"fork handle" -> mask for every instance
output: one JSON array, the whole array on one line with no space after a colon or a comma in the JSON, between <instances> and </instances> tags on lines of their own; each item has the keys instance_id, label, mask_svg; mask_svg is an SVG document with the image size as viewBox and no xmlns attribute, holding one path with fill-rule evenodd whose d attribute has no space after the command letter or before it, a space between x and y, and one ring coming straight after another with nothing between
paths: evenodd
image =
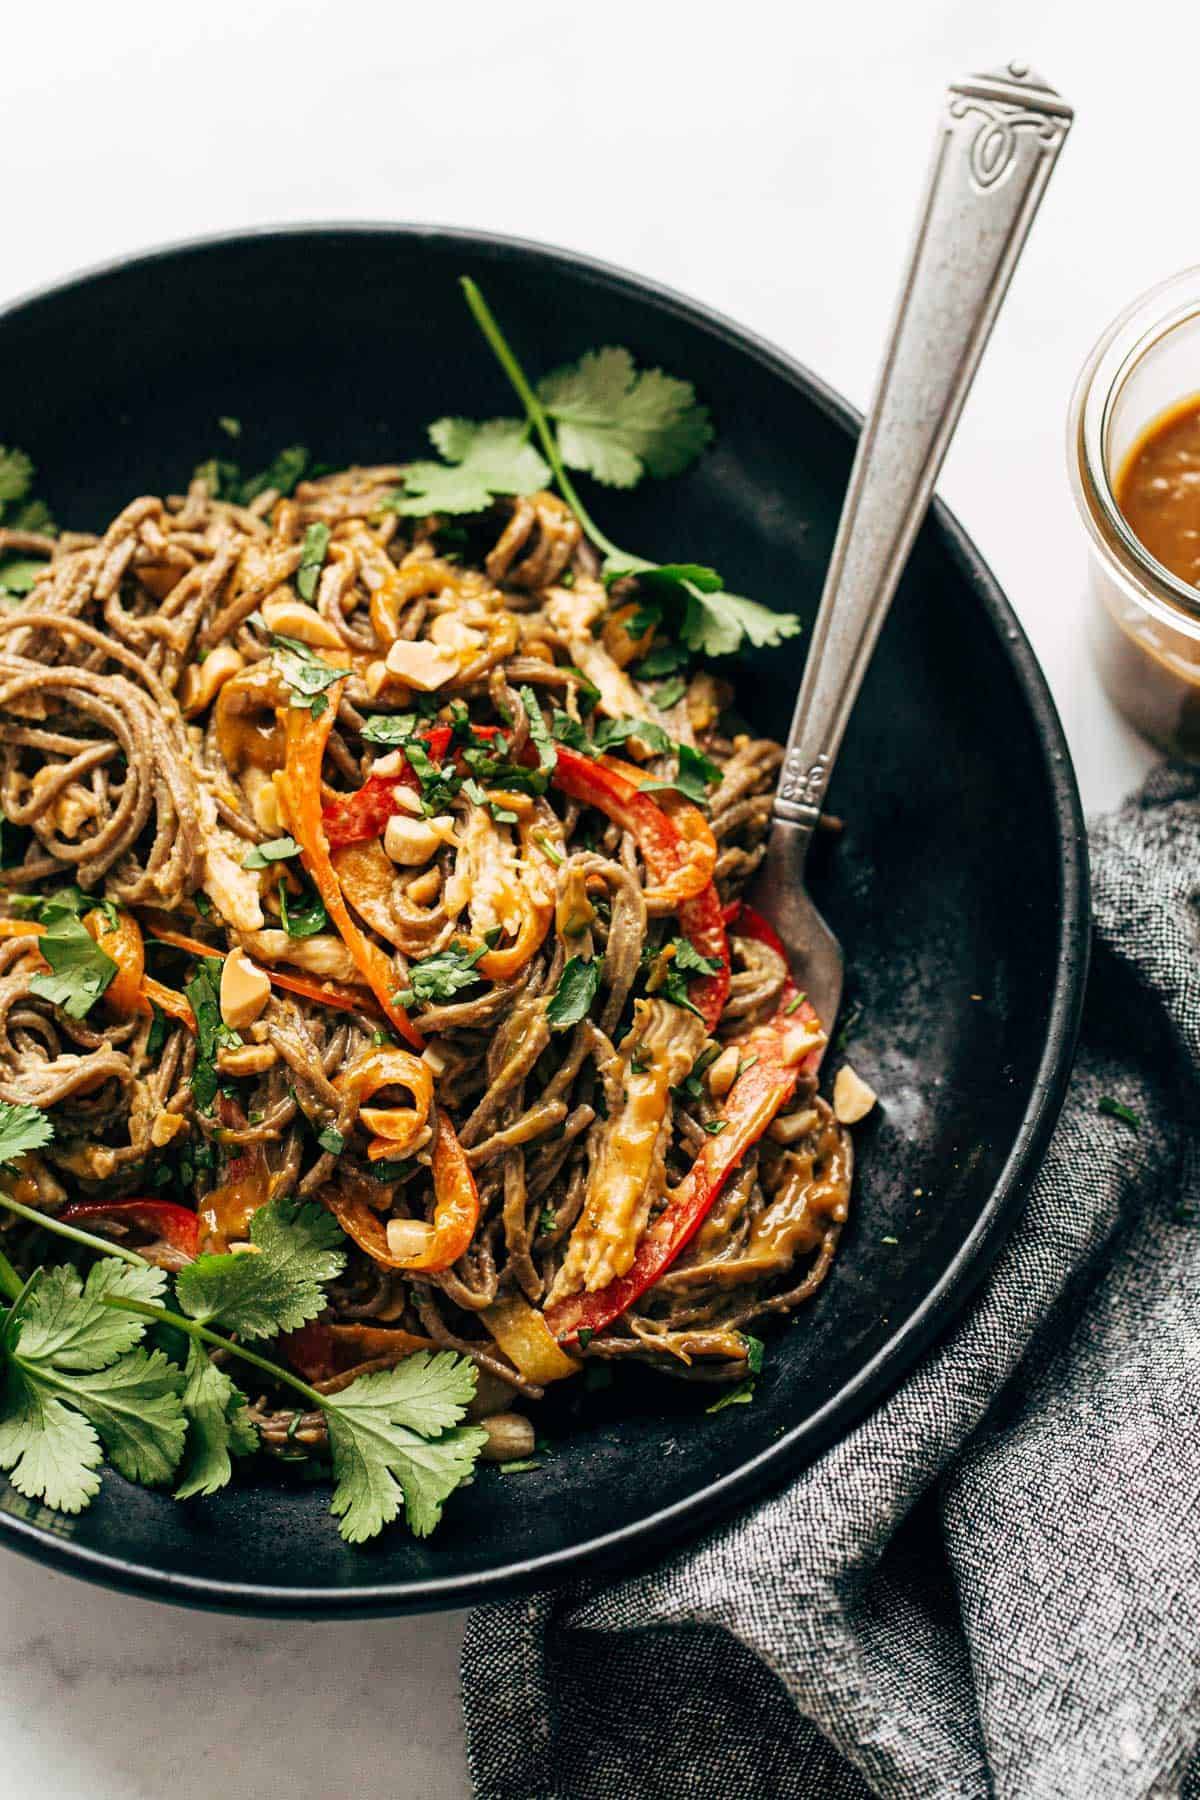
<instances>
[{"instance_id":1,"label":"fork handle","mask_svg":"<svg viewBox=\"0 0 1200 1800\"><path fill-rule=\"evenodd\" d=\"M860 438L791 727L772 816L774 825L806 840L815 825L844 731L883 622L930 499L937 474L1003 297L1074 113L1058 94L1021 64L960 81L949 88L917 231L871 407Z\"/></svg>"}]
</instances>

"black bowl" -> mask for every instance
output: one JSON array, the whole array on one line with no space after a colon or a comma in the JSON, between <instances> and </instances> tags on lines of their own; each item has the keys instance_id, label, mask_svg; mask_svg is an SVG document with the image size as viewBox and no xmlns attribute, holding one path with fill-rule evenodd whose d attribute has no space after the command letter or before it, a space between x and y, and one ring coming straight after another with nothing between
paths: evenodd
<instances>
[{"instance_id":1,"label":"black bowl","mask_svg":"<svg viewBox=\"0 0 1200 1800\"><path fill-rule=\"evenodd\" d=\"M486 1467L427 1543L396 1529L368 1550L346 1548L327 1512L328 1492L258 1476L210 1500L181 1505L105 1474L102 1496L76 1520L0 1492L2 1540L63 1569L162 1598L245 1611L311 1614L394 1612L457 1604L643 1555L754 1496L846 1429L965 1303L1012 1221L1059 1110L1071 1059L1085 975L1088 919L1085 840L1068 752L1040 670L994 579L950 515L937 506L918 543L849 730L830 801L848 828L817 857L813 885L848 954L852 1060L884 1099L858 1137L859 1167L852 1218L831 1277L801 1316L772 1334L754 1403L705 1415L705 1391L631 1373L605 1391L557 1399L546 1415L554 1452L538 1472L506 1477ZM137 493L179 491L197 460L231 450L216 424L222 414L244 421L238 455L251 467L296 441L330 464L420 455L425 423L447 412L480 418L513 411L512 395L461 301L456 276L475 275L528 367L539 371L610 342L694 381L718 422L717 445L688 475L626 495L596 492L596 512L614 538L654 557L715 563L733 588L812 618L857 435L855 414L798 365L699 306L612 269L536 245L441 229L341 226L274 231L172 248L101 270L14 305L0 317L1 436L30 450L59 519L96 528ZM748 660L739 673L741 708L761 731L784 732L804 653L802 640Z\"/></svg>"}]
</instances>

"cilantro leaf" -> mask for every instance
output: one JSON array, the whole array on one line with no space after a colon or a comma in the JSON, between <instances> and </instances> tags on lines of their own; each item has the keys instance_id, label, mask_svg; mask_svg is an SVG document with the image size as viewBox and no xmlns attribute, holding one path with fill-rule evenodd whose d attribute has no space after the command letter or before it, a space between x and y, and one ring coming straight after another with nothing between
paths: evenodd
<instances>
[{"instance_id":1,"label":"cilantro leaf","mask_svg":"<svg viewBox=\"0 0 1200 1800\"><path fill-rule=\"evenodd\" d=\"M367 719L361 732L362 741L385 746L396 746L406 743L414 734L420 722L415 713L401 713L392 715L373 715Z\"/></svg>"},{"instance_id":2,"label":"cilantro leaf","mask_svg":"<svg viewBox=\"0 0 1200 1800\"><path fill-rule=\"evenodd\" d=\"M139 1347L101 1370L69 1376L41 1369L36 1382L44 1391L57 1390L57 1396L82 1412L98 1434L111 1463L129 1479L144 1485L161 1485L171 1478L182 1452L186 1427L180 1396L184 1385L182 1372L158 1350L149 1352Z\"/></svg>"},{"instance_id":3,"label":"cilantro leaf","mask_svg":"<svg viewBox=\"0 0 1200 1800\"><path fill-rule=\"evenodd\" d=\"M185 1452L174 1497L180 1500L199 1495L210 1495L227 1485L232 1475L232 1455L248 1455L257 1448L258 1436L246 1413L246 1399L226 1372L215 1364L197 1342L190 1342L181 1401L188 1425Z\"/></svg>"},{"instance_id":4,"label":"cilantro leaf","mask_svg":"<svg viewBox=\"0 0 1200 1800\"><path fill-rule=\"evenodd\" d=\"M750 1403L754 1398L755 1384L752 1378L747 1378L735 1386L730 1388L712 1404L704 1409L710 1415L718 1413L730 1406Z\"/></svg>"},{"instance_id":5,"label":"cilantro leaf","mask_svg":"<svg viewBox=\"0 0 1200 1800\"><path fill-rule=\"evenodd\" d=\"M607 555L603 568L607 581L633 574L654 593L661 593L684 603L680 635L685 646L708 657L734 654L745 640L757 647L772 647L801 632L800 620L794 614L777 612L748 598L725 591L720 574L708 566L688 563L656 564L622 553ZM660 663L649 669L653 648L636 673L668 673Z\"/></svg>"},{"instance_id":6,"label":"cilantro leaf","mask_svg":"<svg viewBox=\"0 0 1200 1800\"><path fill-rule=\"evenodd\" d=\"M197 1051L191 1079L191 1088L199 1107L206 1113L210 1112L217 1093L218 1083L215 1061L218 1049L239 1047L242 1042L241 1035L224 1024L219 1005L219 987L222 964L217 958L206 958L198 963L195 975L185 986L185 994L192 1007L197 1026Z\"/></svg>"},{"instance_id":7,"label":"cilantro leaf","mask_svg":"<svg viewBox=\"0 0 1200 1800\"><path fill-rule=\"evenodd\" d=\"M21 450L0 445L0 503L6 504L10 502L23 499L28 492L34 473L34 465L28 455Z\"/></svg>"},{"instance_id":8,"label":"cilantro leaf","mask_svg":"<svg viewBox=\"0 0 1200 1800\"><path fill-rule=\"evenodd\" d=\"M21 1316L20 1348L23 1359L48 1360L63 1370L90 1371L101 1369L136 1346L143 1338L144 1320L104 1305L104 1298L118 1297L149 1303L161 1301L168 1279L163 1271L148 1264L138 1267L107 1256L92 1265L85 1283L76 1270L67 1264L46 1269Z\"/></svg>"},{"instance_id":9,"label":"cilantro leaf","mask_svg":"<svg viewBox=\"0 0 1200 1800\"><path fill-rule=\"evenodd\" d=\"M475 1390L475 1366L452 1352L418 1352L393 1369L362 1376L340 1393L324 1398L336 1484L331 1510L341 1521L341 1534L350 1543L364 1542L397 1517L402 1503L410 1527L416 1536L427 1536L438 1523L445 1500L469 1476L488 1436L481 1427L458 1425Z\"/></svg>"},{"instance_id":10,"label":"cilantro leaf","mask_svg":"<svg viewBox=\"0 0 1200 1800\"><path fill-rule=\"evenodd\" d=\"M653 697L655 706L664 711L675 706L684 696L687 690L687 683L682 676L674 676L656 689Z\"/></svg>"},{"instance_id":11,"label":"cilantro leaf","mask_svg":"<svg viewBox=\"0 0 1200 1800\"><path fill-rule=\"evenodd\" d=\"M731 655L740 648L743 638L758 647L772 647L798 634L802 628L798 617L791 613L780 613L748 598L720 590L702 591L685 582L683 586L687 601L681 633L684 643L705 656Z\"/></svg>"},{"instance_id":12,"label":"cilantro leaf","mask_svg":"<svg viewBox=\"0 0 1200 1800\"><path fill-rule=\"evenodd\" d=\"M761 1372L763 1366L765 1347L763 1341L752 1334L744 1332L740 1334L747 1347L747 1364L751 1374L757 1374Z\"/></svg>"},{"instance_id":13,"label":"cilantro leaf","mask_svg":"<svg viewBox=\"0 0 1200 1800\"><path fill-rule=\"evenodd\" d=\"M34 976L29 983L31 991L63 1009L72 1018L83 1019L117 974L117 964L93 939L79 919L66 909L60 908L50 914L44 905L41 917L50 920L38 941L38 949L50 966L51 974Z\"/></svg>"},{"instance_id":14,"label":"cilantro leaf","mask_svg":"<svg viewBox=\"0 0 1200 1800\"><path fill-rule=\"evenodd\" d=\"M582 723L557 707L552 713L552 733L555 740L580 753L590 757L595 755L596 751Z\"/></svg>"},{"instance_id":15,"label":"cilantro leaf","mask_svg":"<svg viewBox=\"0 0 1200 1800\"><path fill-rule=\"evenodd\" d=\"M25 1152L40 1149L50 1142L54 1135L53 1123L49 1115L33 1104L0 1102L0 1164L10 1164Z\"/></svg>"},{"instance_id":16,"label":"cilantro leaf","mask_svg":"<svg viewBox=\"0 0 1200 1800\"><path fill-rule=\"evenodd\" d=\"M132 1480L155 1485L169 1479L182 1449L185 1426L180 1398L184 1376L159 1352L134 1347L145 1331L144 1321L102 1305L104 1295L148 1301L160 1293L165 1280L160 1271L104 1260L91 1269L86 1286L72 1267L49 1269L9 1315L3 1338L7 1364L0 1434L0 1464L20 1491L67 1511L80 1511L97 1492L101 1444L117 1468Z\"/></svg>"},{"instance_id":17,"label":"cilantro leaf","mask_svg":"<svg viewBox=\"0 0 1200 1800\"><path fill-rule=\"evenodd\" d=\"M262 869L273 863L299 856L299 846L289 835L252 847L241 862L242 868L248 870Z\"/></svg>"},{"instance_id":18,"label":"cilantro leaf","mask_svg":"<svg viewBox=\"0 0 1200 1800\"><path fill-rule=\"evenodd\" d=\"M275 661L285 684L292 690L290 705L296 709L310 708L314 717L319 717L329 703L325 691L347 675L347 669L329 664L314 654L308 645L297 639L273 633L271 639Z\"/></svg>"},{"instance_id":19,"label":"cilantro leaf","mask_svg":"<svg viewBox=\"0 0 1200 1800\"><path fill-rule=\"evenodd\" d=\"M684 470L700 453L713 436L707 408L697 403L692 385L655 369L638 372L628 349L610 347L586 353L577 363L558 369L538 383L538 395L547 413L555 421L560 452L569 467L586 471L605 484L632 488L646 472L661 478Z\"/></svg>"},{"instance_id":20,"label":"cilantro leaf","mask_svg":"<svg viewBox=\"0 0 1200 1800\"><path fill-rule=\"evenodd\" d=\"M689 981L697 975L716 975L724 966L722 959L706 957L696 950L690 940L684 937L674 937L664 949L670 949L674 953L663 966L664 973L655 991L665 1000L700 1016L699 1011L690 998L688 988ZM655 960L663 954L658 951Z\"/></svg>"},{"instance_id":21,"label":"cilantro leaf","mask_svg":"<svg viewBox=\"0 0 1200 1800\"><path fill-rule=\"evenodd\" d=\"M495 419L479 423L456 418L442 418L429 427L429 436L445 461L415 461L404 468L404 492L391 500L388 505L400 514L422 516L432 513L469 513L487 509L495 495L529 493L545 487L552 476L547 463L528 440L528 427L518 419Z\"/></svg>"},{"instance_id":22,"label":"cilantro leaf","mask_svg":"<svg viewBox=\"0 0 1200 1800\"><path fill-rule=\"evenodd\" d=\"M646 749L655 754L665 754L674 747L672 740L661 726L653 722L635 718L604 719L597 728L594 741L597 750L607 750L625 743L632 738L644 745Z\"/></svg>"},{"instance_id":23,"label":"cilantro leaf","mask_svg":"<svg viewBox=\"0 0 1200 1800\"><path fill-rule=\"evenodd\" d=\"M552 1029L558 1031L569 1029L587 1017L598 990L603 963L600 957L588 961L574 955L567 961L546 1010L546 1018Z\"/></svg>"},{"instance_id":24,"label":"cilantro leaf","mask_svg":"<svg viewBox=\"0 0 1200 1800\"><path fill-rule=\"evenodd\" d=\"M642 792L671 790L679 792L701 808L707 804L709 787L719 785L724 776L720 767L700 752L681 742L676 748L678 752L678 772L675 777L643 783Z\"/></svg>"},{"instance_id":25,"label":"cilantro leaf","mask_svg":"<svg viewBox=\"0 0 1200 1800\"><path fill-rule=\"evenodd\" d=\"M276 490L282 498L290 495L307 470L311 454L305 447L296 445L281 449L263 471L242 482L238 498L246 506L268 489Z\"/></svg>"},{"instance_id":26,"label":"cilantro leaf","mask_svg":"<svg viewBox=\"0 0 1200 1800\"><path fill-rule=\"evenodd\" d=\"M530 737L537 751L539 768L547 774L553 771L557 763L557 750L532 687L525 685L520 688L519 696L529 723Z\"/></svg>"},{"instance_id":27,"label":"cilantro leaf","mask_svg":"<svg viewBox=\"0 0 1200 1800\"><path fill-rule=\"evenodd\" d=\"M1136 1132L1141 1129L1141 1120L1138 1114L1130 1107L1110 1096L1102 1096L1097 1103L1097 1111L1102 1114L1116 1118L1130 1127Z\"/></svg>"},{"instance_id":28,"label":"cilantro leaf","mask_svg":"<svg viewBox=\"0 0 1200 1800\"><path fill-rule=\"evenodd\" d=\"M315 594L321 569L325 559L331 535L328 525L317 521L307 528L303 542L301 559L296 572L296 587L301 599L311 601Z\"/></svg>"},{"instance_id":29,"label":"cilantro leaf","mask_svg":"<svg viewBox=\"0 0 1200 1800\"><path fill-rule=\"evenodd\" d=\"M0 595L22 597L31 591L38 577L50 566L44 559L22 558L12 558L0 565Z\"/></svg>"},{"instance_id":30,"label":"cilantro leaf","mask_svg":"<svg viewBox=\"0 0 1200 1800\"><path fill-rule=\"evenodd\" d=\"M470 951L453 945L409 966L409 987L396 998L406 1007L414 1002L431 1002L448 1001L461 990L481 980L475 966L487 952L486 944Z\"/></svg>"},{"instance_id":31,"label":"cilantro leaf","mask_svg":"<svg viewBox=\"0 0 1200 1800\"><path fill-rule=\"evenodd\" d=\"M286 933L293 938L305 938L313 936L325 930L328 924L328 914L319 893L311 884L307 883L302 897L289 896L285 884L279 884L280 921Z\"/></svg>"},{"instance_id":32,"label":"cilantro leaf","mask_svg":"<svg viewBox=\"0 0 1200 1800\"><path fill-rule=\"evenodd\" d=\"M203 1255L180 1270L175 1283L180 1309L203 1324L218 1327L252 1340L294 1330L316 1318L326 1305L321 1285L338 1277L347 1260L339 1246L345 1241L337 1222L320 1205L281 1198L259 1208L250 1219L250 1241L257 1253Z\"/></svg>"},{"instance_id":33,"label":"cilantro leaf","mask_svg":"<svg viewBox=\"0 0 1200 1800\"><path fill-rule=\"evenodd\" d=\"M15 1364L9 1364L0 1403L0 1465L17 1491L65 1513L80 1513L101 1488L97 1470L104 1457L99 1439L87 1420L26 1378Z\"/></svg>"}]
</instances>

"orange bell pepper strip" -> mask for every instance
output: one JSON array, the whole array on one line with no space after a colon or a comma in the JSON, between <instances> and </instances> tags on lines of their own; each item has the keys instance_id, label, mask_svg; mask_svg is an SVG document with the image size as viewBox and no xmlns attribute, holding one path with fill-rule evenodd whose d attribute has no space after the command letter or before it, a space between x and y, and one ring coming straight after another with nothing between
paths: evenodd
<instances>
[{"instance_id":1,"label":"orange bell pepper strip","mask_svg":"<svg viewBox=\"0 0 1200 1800\"><path fill-rule=\"evenodd\" d=\"M393 995L398 979L388 957L361 931L348 910L332 860L322 818L321 773L324 752L336 717L343 684L339 682L329 692L329 704L317 719L307 707L287 707L285 724L286 762L279 784L290 829L300 847L302 863L313 881L330 918L391 1025L411 1046L420 1051L425 1042Z\"/></svg>"},{"instance_id":2,"label":"orange bell pepper strip","mask_svg":"<svg viewBox=\"0 0 1200 1800\"><path fill-rule=\"evenodd\" d=\"M511 1295L496 1301L481 1313L481 1321L503 1353L523 1377L539 1385L545 1385L578 1374L582 1364L564 1352L549 1328L544 1317L520 1295Z\"/></svg>"},{"instance_id":3,"label":"orange bell pepper strip","mask_svg":"<svg viewBox=\"0 0 1200 1800\"><path fill-rule=\"evenodd\" d=\"M815 1012L788 974L772 1017L738 1040L745 1067L718 1109L726 1129L708 1138L679 1187L668 1195L668 1204L643 1237L630 1270L601 1289L569 1295L545 1310L546 1324L560 1343L577 1342L579 1331L599 1332L629 1308L666 1272L698 1230L730 1176L791 1097L801 1075L817 1071L826 1041ZM783 955L783 947L772 927L749 907L742 906L739 917L740 933L771 945Z\"/></svg>"},{"instance_id":4,"label":"orange bell pepper strip","mask_svg":"<svg viewBox=\"0 0 1200 1800\"><path fill-rule=\"evenodd\" d=\"M126 911L118 912L115 925L109 923L104 909L97 908L83 915L82 924L99 948L117 964L117 971L104 993L105 1006L120 1014L149 1014L150 1002L143 991L144 967L144 947L142 933L136 920Z\"/></svg>"},{"instance_id":5,"label":"orange bell pepper strip","mask_svg":"<svg viewBox=\"0 0 1200 1800\"><path fill-rule=\"evenodd\" d=\"M418 1057L397 1048L384 1047L364 1052L334 1079L334 1088L358 1102L360 1121L372 1135L367 1154L371 1161L405 1157L425 1130L433 1100L433 1078L431 1068ZM374 1107L365 1104L381 1087L400 1086L412 1093L414 1107Z\"/></svg>"},{"instance_id":6,"label":"orange bell pepper strip","mask_svg":"<svg viewBox=\"0 0 1200 1800\"><path fill-rule=\"evenodd\" d=\"M24 936L39 936L45 928L40 924L30 920L14 918L0 919L0 938L10 938Z\"/></svg>"},{"instance_id":7,"label":"orange bell pepper strip","mask_svg":"<svg viewBox=\"0 0 1200 1800\"><path fill-rule=\"evenodd\" d=\"M366 1202L333 1187L318 1194L346 1234L379 1265L390 1269L439 1272L452 1266L471 1244L479 1214L478 1194L472 1171L447 1113L438 1108L432 1163L435 1199L433 1223L423 1227L424 1239L421 1249L399 1257L390 1251L384 1224Z\"/></svg>"}]
</instances>

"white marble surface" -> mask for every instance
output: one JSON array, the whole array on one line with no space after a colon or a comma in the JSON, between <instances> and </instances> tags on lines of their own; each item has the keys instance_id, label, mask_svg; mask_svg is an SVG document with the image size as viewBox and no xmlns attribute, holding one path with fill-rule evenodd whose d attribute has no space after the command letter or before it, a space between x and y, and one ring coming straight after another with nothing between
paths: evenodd
<instances>
[{"instance_id":1,"label":"white marble surface","mask_svg":"<svg viewBox=\"0 0 1200 1800\"><path fill-rule=\"evenodd\" d=\"M394 217L481 225L582 248L692 292L785 346L861 403L867 391L928 151L932 110L945 77L1023 55L1076 103L1078 121L963 422L941 486L1005 584L1053 683L1089 809L1114 802L1148 760L1101 696L1082 649L1082 546L1063 476L1063 417L1074 374L1093 337L1128 296L1197 257L1194 210L1183 198L1194 157L1198 12L1179 4L1131 10L1107 0L858 0L837 6L669 4L613 0L594 8L547 0L430 8L373 0L214 0L189 8L147 0L9 8L0 35L5 174L0 299L117 252L189 234L284 219ZM468 1791L455 1692L460 1614L420 1622L311 1626L197 1616L103 1593L0 1552L0 1757L5 1789L61 1800L198 1800L211 1794L320 1800L347 1792L456 1797Z\"/></svg>"}]
</instances>

